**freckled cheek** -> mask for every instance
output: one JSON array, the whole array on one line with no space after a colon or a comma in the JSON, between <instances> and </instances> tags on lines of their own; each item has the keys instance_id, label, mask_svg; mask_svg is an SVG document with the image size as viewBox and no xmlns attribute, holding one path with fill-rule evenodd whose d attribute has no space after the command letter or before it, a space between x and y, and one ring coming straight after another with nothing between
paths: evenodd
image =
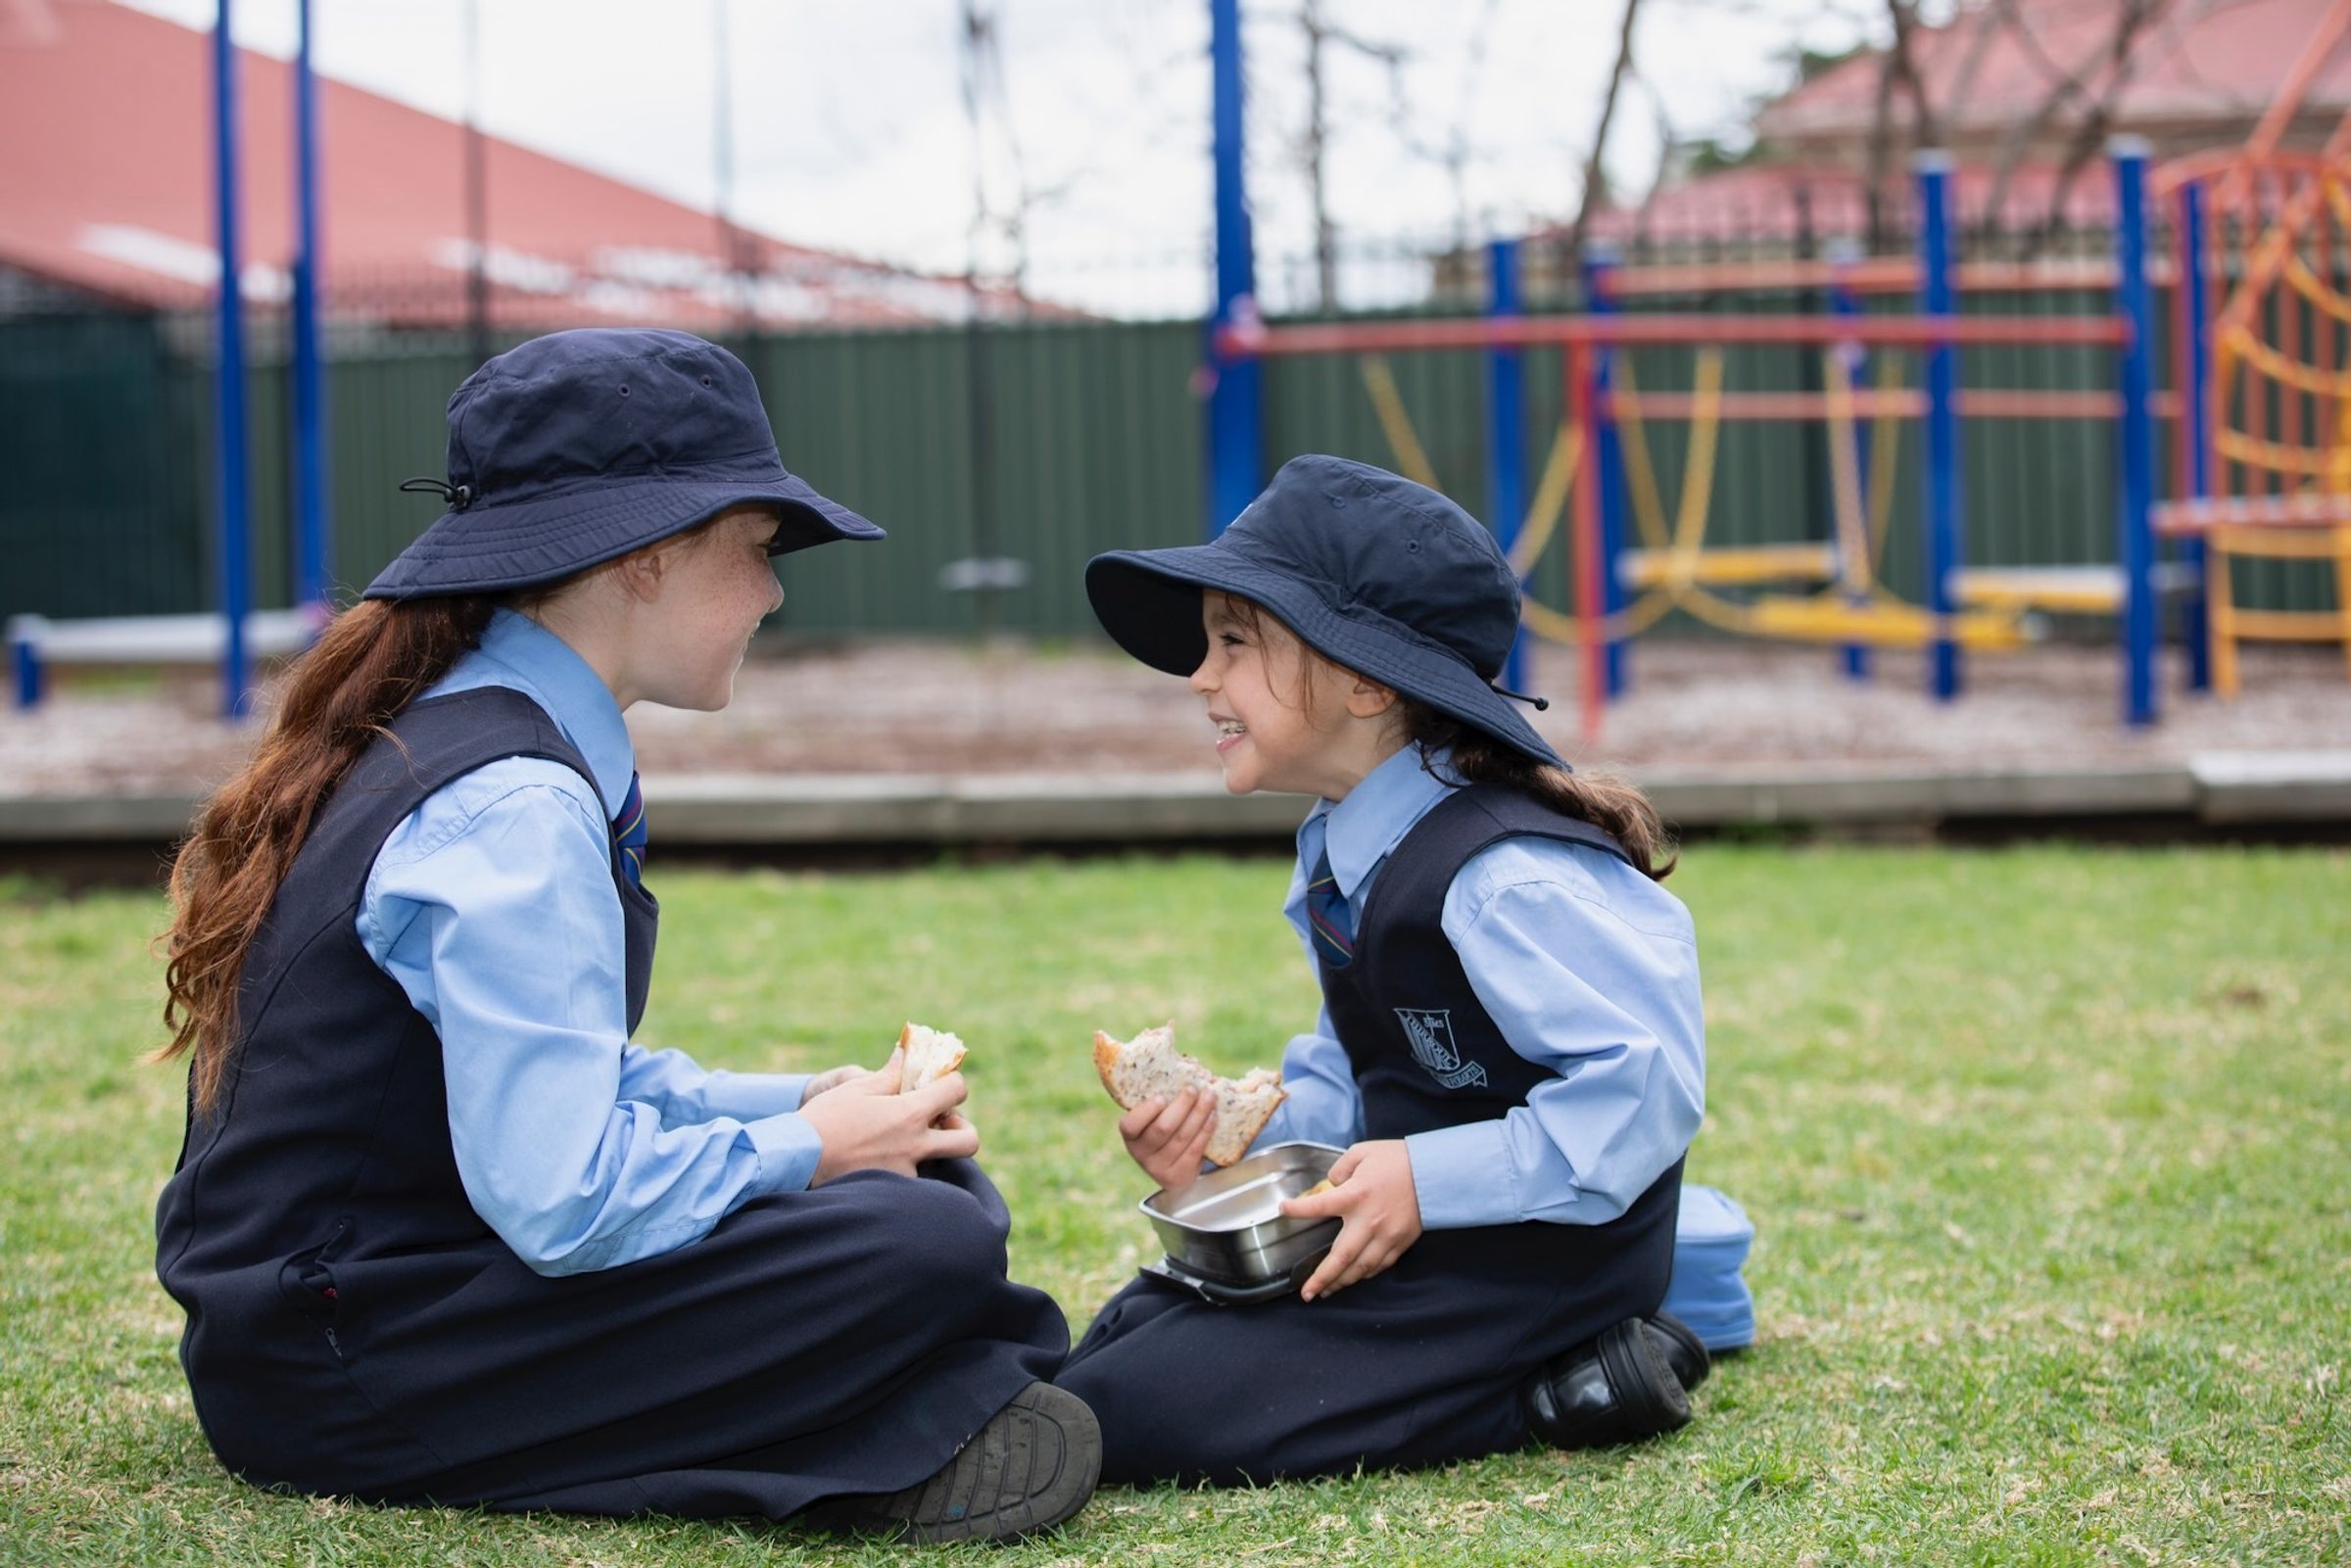
<instances>
[{"instance_id":1,"label":"freckled cheek","mask_svg":"<svg viewBox=\"0 0 2351 1568\"><path fill-rule=\"evenodd\" d=\"M780 604L781 596L778 581L763 564L745 580L743 591L743 601L754 620L763 618Z\"/></svg>"}]
</instances>

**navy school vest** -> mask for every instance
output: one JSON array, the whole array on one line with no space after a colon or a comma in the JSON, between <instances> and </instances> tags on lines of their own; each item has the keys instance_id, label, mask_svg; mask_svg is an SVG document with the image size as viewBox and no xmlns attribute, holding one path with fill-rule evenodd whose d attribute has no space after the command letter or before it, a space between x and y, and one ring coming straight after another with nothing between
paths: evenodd
<instances>
[{"instance_id":1,"label":"navy school vest","mask_svg":"<svg viewBox=\"0 0 2351 1568\"><path fill-rule=\"evenodd\" d=\"M1502 1117L1551 1074L1516 1054L1478 1000L1441 925L1445 897L1457 873L1479 852L1506 837L1537 836L1595 847L1632 864L1622 846L1609 833L1508 786L1476 784L1458 789L1422 816L1391 852L1359 915L1353 960L1335 965L1317 947L1324 998L1362 1093L1367 1139L1390 1139Z\"/></svg>"},{"instance_id":2,"label":"navy school vest","mask_svg":"<svg viewBox=\"0 0 2351 1568\"><path fill-rule=\"evenodd\" d=\"M158 1204L158 1276L190 1316L181 1354L192 1377L236 1375L255 1336L304 1301L305 1266L339 1248L352 1256L446 1257L448 1267L417 1270L420 1288L455 1288L504 1248L468 1203L451 1145L440 1041L431 1024L363 948L355 926L366 879L385 838L436 788L497 759L546 757L594 780L585 761L544 711L517 690L490 687L417 702L398 715L330 796L280 887L244 963L238 999L239 1039L214 1115L190 1113L180 1160ZM625 916L627 1022L633 1034L647 1002L659 911L655 900L626 876L615 848L611 867Z\"/></svg>"}]
</instances>

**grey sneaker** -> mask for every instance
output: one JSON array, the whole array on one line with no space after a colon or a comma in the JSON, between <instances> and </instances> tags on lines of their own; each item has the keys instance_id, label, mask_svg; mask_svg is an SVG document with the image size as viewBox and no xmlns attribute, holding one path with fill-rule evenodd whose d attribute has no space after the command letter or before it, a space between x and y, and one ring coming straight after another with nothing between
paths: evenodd
<instances>
[{"instance_id":1,"label":"grey sneaker","mask_svg":"<svg viewBox=\"0 0 2351 1568\"><path fill-rule=\"evenodd\" d=\"M895 1532L904 1541L921 1544L1012 1540L1054 1528L1079 1512L1094 1492L1102 1459L1100 1429L1090 1409L1078 1397L1040 1381L1028 1385L929 1479L895 1494L834 1499L811 1511L810 1522L826 1528Z\"/></svg>"}]
</instances>

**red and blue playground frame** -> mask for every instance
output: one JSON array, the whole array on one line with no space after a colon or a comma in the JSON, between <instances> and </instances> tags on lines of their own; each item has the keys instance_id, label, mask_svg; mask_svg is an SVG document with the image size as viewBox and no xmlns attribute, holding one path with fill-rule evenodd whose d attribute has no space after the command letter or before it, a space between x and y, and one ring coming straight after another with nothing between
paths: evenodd
<instances>
[{"instance_id":1,"label":"red and blue playground frame","mask_svg":"<svg viewBox=\"0 0 2351 1568\"><path fill-rule=\"evenodd\" d=\"M2156 583L2153 309L2147 277L2145 148L2135 139L2119 139L2111 151L2117 201L2114 310L2109 314L2064 316L1958 315L1951 241L1949 162L1935 152L1920 157L1916 314L1860 316L1849 277L1837 279L1837 313L1822 315L1624 315L1616 309L1607 259L1587 263L1590 309L1579 315L1527 317L1516 309L1514 243L1501 241L1490 250L1489 311L1478 318L1268 328L1237 309L1214 337L1221 371L1273 356L1478 348L1488 355L1487 464L1490 503L1502 545L1512 545L1527 492L1519 351L1541 345L1561 350L1566 414L1596 460L1579 466L1570 500L1584 661L1584 709L1589 729L1606 699L1623 689L1625 642L1598 631L1627 592L1614 562L1626 540L1615 427L1607 397L1611 350L1646 345L1769 345L1909 348L1926 350L1924 520L1928 610L1948 634L1956 611L1950 589L1964 555L1957 353L1972 345L2104 346L2116 354L2116 394L2008 394L2011 404L2038 397L2053 412L2119 419L2117 554L2125 585L2119 617L2125 721L2144 726L2158 717L2155 666L2159 622ZM2181 331L2186 385L2209 389L2200 187L2190 181L2180 186ZM1222 505L1256 491L1254 441L1236 451L1223 444L1227 424L1211 418L1213 494ZM2187 494L2203 495L2208 481L2207 395L2179 399ZM1929 642L1928 683L1936 698L1955 699L1963 685L1960 642L1946 634ZM2200 593L2193 593L2184 626L2191 687L2208 684ZM2180 558L2200 590L2201 546L2189 540ZM1867 653L1847 648L1847 668L1860 673Z\"/></svg>"},{"instance_id":2,"label":"red and blue playground frame","mask_svg":"<svg viewBox=\"0 0 2351 1568\"><path fill-rule=\"evenodd\" d=\"M1587 261L1584 314L1529 318L1518 309L1516 242L1490 246L1488 307L1483 318L1272 327L1257 317L1243 167L1237 0L1212 0L1219 304L1210 331L1209 530L1212 537L1246 505L1263 483L1259 361L1276 356L1477 348L1487 356L1487 496L1502 546L1513 545L1528 496L1520 351L1540 345L1561 350L1564 405L1594 461L1578 464L1570 502L1583 660L1582 706L1587 734L1625 682L1625 641L1600 632L1628 592L1616 564L1626 539L1621 462L1609 392L1611 350L1638 345L1778 345L1926 350L1924 520L1928 610L1943 634L1929 643L1928 684L1935 698L1951 701L1962 689L1961 644L1951 636L1954 580L1964 557L1958 351L1970 345L2108 346L2115 352L2115 394L1967 394L1972 408L2118 420L2116 558L2124 582L2118 617L2124 722L2140 727L2158 719L2156 661L2161 620L2157 589L2154 320L2147 251L2148 151L2140 139L2118 136L2109 148L2116 202L2112 312L2075 316L1957 315L1949 157L1929 151L1915 160L1920 220L1915 262L1875 266L1837 257L1818 269L1833 296L1831 315L1623 315L1612 262L1604 256ZM2203 183L2183 176L2167 193L2175 201L2176 367L2180 495L2209 496L2213 371ZM2191 689L2210 686L2203 545L2186 537L2177 552L2189 589L2181 627ZM1860 289L1916 287L1914 315L1861 315ZM1505 683L1523 689L1523 631ZM1847 670L1865 674L1867 650L1847 646ZM1784 399L1780 418L1804 399Z\"/></svg>"}]
</instances>

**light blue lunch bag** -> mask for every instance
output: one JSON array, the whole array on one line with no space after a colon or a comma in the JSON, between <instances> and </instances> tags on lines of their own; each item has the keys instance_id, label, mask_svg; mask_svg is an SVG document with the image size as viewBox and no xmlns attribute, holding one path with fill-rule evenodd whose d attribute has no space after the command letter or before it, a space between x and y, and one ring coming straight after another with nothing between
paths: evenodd
<instances>
[{"instance_id":1,"label":"light blue lunch bag","mask_svg":"<svg viewBox=\"0 0 2351 1568\"><path fill-rule=\"evenodd\" d=\"M1663 1309L1688 1324L1711 1353L1751 1346L1754 1336L1754 1301L1741 1273L1754 1234L1753 1225L1739 1205L1717 1189L1686 1182L1681 1188L1672 1274Z\"/></svg>"}]
</instances>

